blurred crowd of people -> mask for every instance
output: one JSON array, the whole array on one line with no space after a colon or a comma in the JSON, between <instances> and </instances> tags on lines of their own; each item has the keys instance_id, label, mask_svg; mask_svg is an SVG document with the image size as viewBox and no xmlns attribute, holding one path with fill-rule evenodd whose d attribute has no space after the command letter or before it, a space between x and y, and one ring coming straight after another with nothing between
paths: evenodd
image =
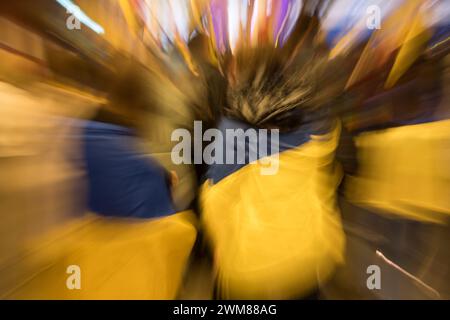
<instances>
[{"instance_id":1,"label":"blurred crowd of people","mask_svg":"<svg viewBox=\"0 0 450 320\"><path fill-rule=\"evenodd\" d=\"M0 2L0 297L4 299L433 299L450 299L450 167L449 49L450 7L445 1L408 0L201 0L37 1ZM194 121L201 121L204 129L233 130L261 129L278 130L276 157L279 164L276 174L261 175L264 159L233 164L213 163L174 164L172 160L174 130L185 129L194 136ZM240 152L231 141L212 141L222 149ZM204 141L191 140L194 151L209 148ZM77 266L79 278L73 276L70 266ZM381 278L373 280L373 266Z\"/></svg>"}]
</instances>

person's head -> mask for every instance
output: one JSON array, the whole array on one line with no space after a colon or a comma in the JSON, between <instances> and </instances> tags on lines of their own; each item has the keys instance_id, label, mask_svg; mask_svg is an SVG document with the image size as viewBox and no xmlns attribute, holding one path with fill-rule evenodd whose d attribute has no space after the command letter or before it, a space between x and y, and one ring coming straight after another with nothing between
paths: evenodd
<instances>
[{"instance_id":1,"label":"person's head","mask_svg":"<svg viewBox=\"0 0 450 320\"><path fill-rule=\"evenodd\" d=\"M246 50L238 53L228 67L227 72L228 85L227 104L224 114L229 117L246 122L256 127L269 128L276 128L282 131L292 131L302 123L303 115L316 109L321 106L317 102L319 87L325 65L321 63L323 58L315 56L313 50L305 50L295 58L294 62L287 64L279 49L267 47Z\"/></svg>"},{"instance_id":2,"label":"person's head","mask_svg":"<svg viewBox=\"0 0 450 320\"><path fill-rule=\"evenodd\" d=\"M127 60L118 62L116 75L112 82L108 96L108 103L105 109L120 118L122 123L127 126L134 128L140 127L144 117L149 116L152 112L156 112L158 105L157 98L158 75L146 69L134 61Z\"/></svg>"}]
</instances>

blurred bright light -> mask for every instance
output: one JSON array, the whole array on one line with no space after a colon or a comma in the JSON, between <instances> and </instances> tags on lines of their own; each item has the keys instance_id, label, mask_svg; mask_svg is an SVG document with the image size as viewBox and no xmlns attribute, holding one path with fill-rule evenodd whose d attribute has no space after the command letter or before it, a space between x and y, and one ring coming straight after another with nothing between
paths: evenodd
<instances>
[{"instance_id":1,"label":"blurred bright light","mask_svg":"<svg viewBox=\"0 0 450 320\"><path fill-rule=\"evenodd\" d=\"M68 0L56 0L59 4L65 8L68 12L74 15L76 19L91 29L98 34L103 34L105 33L104 28L95 22L90 18L75 4L72 1Z\"/></svg>"}]
</instances>

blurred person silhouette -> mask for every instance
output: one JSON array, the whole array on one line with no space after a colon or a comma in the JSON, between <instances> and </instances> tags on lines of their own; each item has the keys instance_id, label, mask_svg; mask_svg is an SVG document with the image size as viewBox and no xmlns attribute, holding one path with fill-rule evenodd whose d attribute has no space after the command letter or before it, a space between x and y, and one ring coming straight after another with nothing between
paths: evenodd
<instances>
[{"instance_id":1,"label":"blurred person silhouette","mask_svg":"<svg viewBox=\"0 0 450 320\"><path fill-rule=\"evenodd\" d=\"M158 108L155 102L159 83L159 76L125 57L123 61L116 62L117 73L112 82L107 104L100 107L96 115L90 120L76 121L81 130L81 150L86 179L87 196L86 207L90 212L81 219L64 226L46 236L39 244L39 260L47 265L31 280L11 294L11 298L52 299L174 299L177 295L190 254L196 238L195 217L190 210L178 212L172 200L172 190L177 182L177 176L169 172L151 156L142 151L140 134L144 125Z\"/></svg>"},{"instance_id":2,"label":"blurred person silhouette","mask_svg":"<svg viewBox=\"0 0 450 320\"><path fill-rule=\"evenodd\" d=\"M217 127L221 112L226 104L227 81L214 64L211 58L211 54L209 46L209 40L204 34L200 33L189 42L189 49L198 74L194 76L189 85L190 91L195 93L189 101L194 116L194 120L202 121L202 127L205 132L207 129ZM195 165L197 177L200 182L204 177L207 170L207 165L203 163ZM202 149L207 146L203 141Z\"/></svg>"},{"instance_id":3,"label":"blurred person silhouette","mask_svg":"<svg viewBox=\"0 0 450 320\"><path fill-rule=\"evenodd\" d=\"M274 299L317 298L320 287L331 278L337 265L343 262L345 239L336 202L336 190L341 178L341 171L335 163L335 153L340 132L340 123L331 111L332 102L343 87L343 83L335 66L331 66L314 42L314 34L319 29L317 18L304 11L292 36L283 47L275 48L269 45L260 44L254 48L245 47L233 53L224 68L228 82L227 101L217 125L225 141L216 142L224 155L241 153L246 156L243 164L234 159L234 163L216 162L208 166L207 180L202 186L200 198L203 225L213 252L216 277L216 297L230 299ZM245 138L245 152L242 145L229 138L226 131L231 130L255 130L256 139ZM267 155L258 154L258 161L251 160L248 153L261 148L267 149ZM270 135L265 139L260 129L279 130L279 135ZM261 173L275 162L279 167L269 175Z\"/></svg>"},{"instance_id":4,"label":"blurred person silhouette","mask_svg":"<svg viewBox=\"0 0 450 320\"><path fill-rule=\"evenodd\" d=\"M151 82L156 80L157 76L143 70L138 66L128 61L119 72L118 79L113 83L109 96L109 104L99 109L95 117L86 124L83 137L85 158L88 182L88 198L89 208L96 213L107 216L112 216L142 218L151 218L170 215L176 212L172 201L171 192L172 183L177 179L174 172L168 172L154 159L140 152L138 136L144 124L151 117L150 108L155 109L154 97L157 84Z\"/></svg>"},{"instance_id":5,"label":"blurred person silhouette","mask_svg":"<svg viewBox=\"0 0 450 320\"><path fill-rule=\"evenodd\" d=\"M438 43L424 42L419 46L414 38L408 45L416 44L416 53L400 57L394 56L400 63L408 66L390 89L382 86L392 68L392 64L387 64L373 76L361 82L358 86L374 90L371 94L364 93L361 103L344 122L351 130L357 146L358 169L349 176L343 189L345 197L340 198L340 204L346 226L349 246L346 267L336 281L343 287L354 287L332 295L337 298L422 299L446 299L449 295L449 271L444 267L450 259L448 247L450 206L448 198L447 149L449 130L445 59L448 49L444 41ZM364 282L367 278L365 267L371 265L379 265L383 274L381 290L368 290ZM432 36L431 30L425 29L421 35ZM412 58L415 63L408 63Z\"/></svg>"}]
</instances>

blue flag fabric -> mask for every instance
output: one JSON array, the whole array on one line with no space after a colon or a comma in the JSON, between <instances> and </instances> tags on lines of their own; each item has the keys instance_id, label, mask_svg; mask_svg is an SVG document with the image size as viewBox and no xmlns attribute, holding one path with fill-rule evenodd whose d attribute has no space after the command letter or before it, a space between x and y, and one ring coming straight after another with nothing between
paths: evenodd
<instances>
[{"instance_id":1,"label":"blue flag fabric","mask_svg":"<svg viewBox=\"0 0 450 320\"><path fill-rule=\"evenodd\" d=\"M88 185L88 203L89 209L99 214L107 216L141 218L149 218L165 216L176 213L172 203L170 188L166 172L156 161L149 156L139 152L136 145L137 139L134 135L132 130L122 126L93 121L87 121L83 131L84 154Z\"/></svg>"}]
</instances>

